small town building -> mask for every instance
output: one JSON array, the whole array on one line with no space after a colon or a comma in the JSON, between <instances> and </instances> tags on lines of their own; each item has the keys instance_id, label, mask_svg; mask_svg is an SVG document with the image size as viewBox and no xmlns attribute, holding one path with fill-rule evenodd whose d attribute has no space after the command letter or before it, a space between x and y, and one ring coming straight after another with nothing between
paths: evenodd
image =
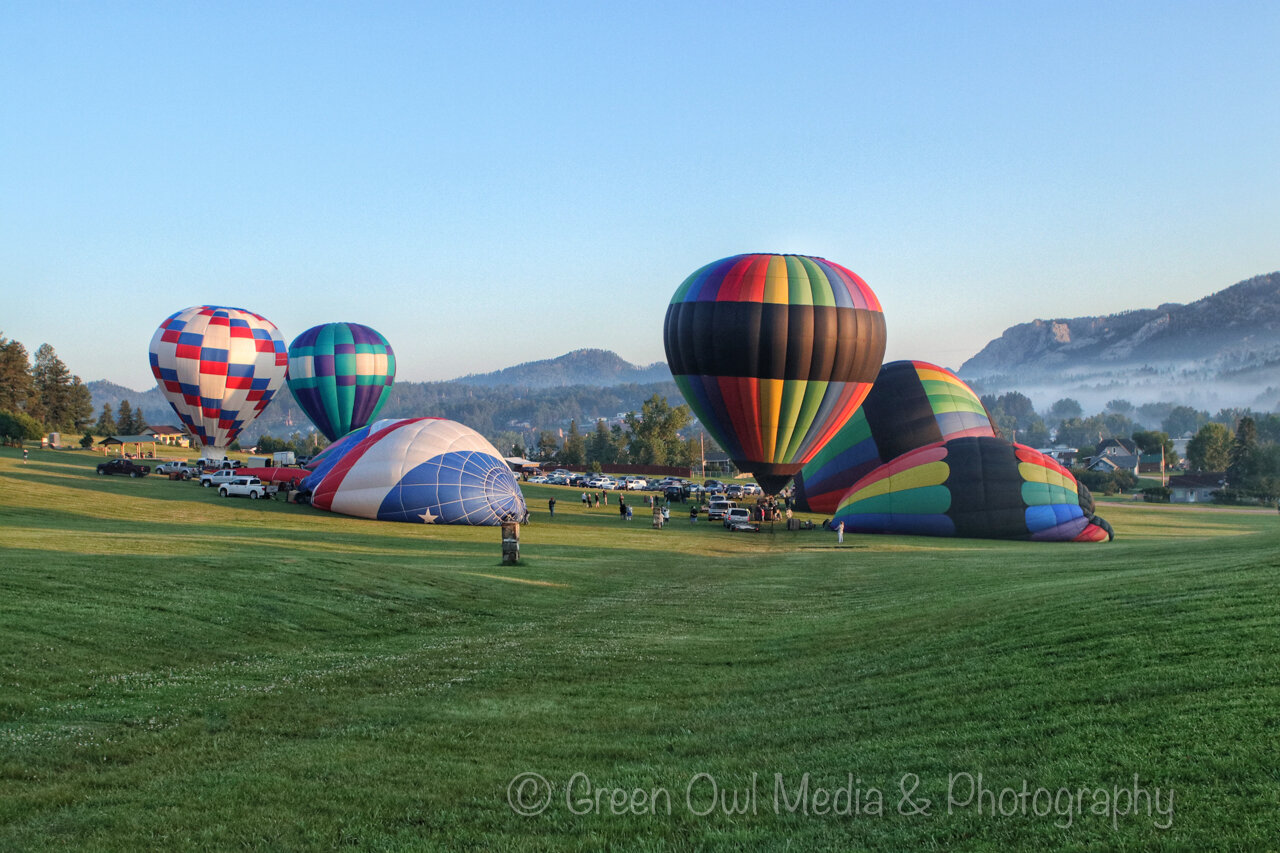
<instances>
[{"instance_id":1,"label":"small town building","mask_svg":"<svg viewBox=\"0 0 1280 853\"><path fill-rule=\"evenodd\" d=\"M1225 472L1198 472L1172 477L1169 482L1170 501L1176 503L1205 503L1213 501L1213 493L1226 487L1227 483Z\"/></svg>"}]
</instances>

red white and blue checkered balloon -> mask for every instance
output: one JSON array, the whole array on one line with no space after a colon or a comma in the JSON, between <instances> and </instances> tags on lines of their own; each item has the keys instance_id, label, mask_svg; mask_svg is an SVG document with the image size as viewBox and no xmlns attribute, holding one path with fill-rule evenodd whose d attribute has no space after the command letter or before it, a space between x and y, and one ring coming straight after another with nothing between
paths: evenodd
<instances>
[{"instance_id":1,"label":"red white and blue checkered balloon","mask_svg":"<svg viewBox=\"0 0 1280 853\"><path fill-rule=\"evenodd\" d=\"M174 313L159 326L150 344L150 365L161 389L185 427L206 450L224 451L237 437L243 428L263 411L284 382L288 355L283 337L275 325L258 314L236 308L197 305Z\"/></svg>"}]
</instances>

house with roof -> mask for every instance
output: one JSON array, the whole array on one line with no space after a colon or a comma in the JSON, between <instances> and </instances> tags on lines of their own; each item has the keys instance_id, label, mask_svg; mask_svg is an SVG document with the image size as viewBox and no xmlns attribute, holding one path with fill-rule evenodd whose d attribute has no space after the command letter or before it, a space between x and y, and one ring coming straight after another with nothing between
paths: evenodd
<instances>
[{"instance_id":1,"label":"house with roof","mask_svg":"<svg viewBox=\"0 0 1280 853\"><path fill-rule=\"evenodd\" d=\"M1199 472L1185 474L1170 478L1169 485L1171 502L1180 503L1204 503L1213 501L1213 493L1227 486L1226 472Z\"/></svg>"},{"instance_id":2,"label":"house with roof","mask_svg":"<svg viewBox=\"0 0 1280 853\"><path fill-rule=\"evenodd\" d=\"M1115 471L1126 471L1138 476L1141 458L1137 445L1130 439L1122 438L1108 438L1099 444L1095 455L1086 459L1086 470L1104 473L1111 473Z\"/></svg>"},{"instance_id":3,"label":"house with roof","mask_svg":"<svg viewBox=\"0 0 1280 853\"><path fill-rule=\"evenodd\" d=\"M170 425L147 426L142 432L143 435L151 435L160 443L173 446L190 447L190 440L186 431L182 428Z\"/></svg>"}]
</instances>

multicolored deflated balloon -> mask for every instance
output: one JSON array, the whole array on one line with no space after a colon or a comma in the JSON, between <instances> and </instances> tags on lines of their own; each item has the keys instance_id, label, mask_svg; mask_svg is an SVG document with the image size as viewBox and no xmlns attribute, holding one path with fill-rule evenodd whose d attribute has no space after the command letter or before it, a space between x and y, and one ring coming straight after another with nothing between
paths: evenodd
<instances>
[{"instance_id":1,"label":"multicolored deflated balloon","mask_svg":"<svg viewBox=\"0 0 1280 853\"><path fill-rule=\"evenodd\" d=\"M832 514L849 488L879 466L911 450L943 440L965 436L998 436L998 432L977 395L951 371L925 361L896 361L884 365L861 406L832 439L818 451L795 478L796 502L802 510Z\"/></svg>"},{"instance_id":2,"label":"multicolored deflated balloon","mask_svg":"<svg viewBox=\"0 0 1280 853\"><path fill-rule=\"evenodd\" d=\"M668 364L685 399L697 417L741 470L752 472L766 492L777 493L849 419L868 392L881 364L886 343L883 312L873 290L850 270L822 258L783 254L743 254L715 261L694 272L678 288L669 305L663 330Z\"/></svg>"},{"instance_id":3,"label":"multicolored deflated balloon","mask_svg":"<svg viewBox=\"0 0 1280 853\"><path fill-rule=\"evenodd\" d=\"M909 452L880 467L856 483L842 499L831 524L843 522L848 532L886 533L1046 541L1109 541L1114 536L1110 524L1096 515L1091 493L1058 463L1034 449L993 437L963 437L925 446Z\"/></svg>"}]
</instances>

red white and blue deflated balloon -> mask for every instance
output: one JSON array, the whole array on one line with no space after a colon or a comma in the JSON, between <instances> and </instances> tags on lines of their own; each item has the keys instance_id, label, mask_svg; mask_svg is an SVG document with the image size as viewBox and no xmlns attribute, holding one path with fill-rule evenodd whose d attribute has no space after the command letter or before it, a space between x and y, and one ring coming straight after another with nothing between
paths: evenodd
<instances>
[{"instance_id":1,"label":"red white and blue deflated balloon","mask_svg":"<svg viewBox=\"0 0 1280 853\"><path fill-rule=\"evenodd\" d=\"M366 433L355 440L340 439L341 446L326 456L301 486L311 491L311 503L318 508L369 519L433 524L498 525L506 521L525 521L528 510L514 474L496 449L477 432L457 422L438 418L381 420L355 433Z\"/></svg>"}]
</instances>

